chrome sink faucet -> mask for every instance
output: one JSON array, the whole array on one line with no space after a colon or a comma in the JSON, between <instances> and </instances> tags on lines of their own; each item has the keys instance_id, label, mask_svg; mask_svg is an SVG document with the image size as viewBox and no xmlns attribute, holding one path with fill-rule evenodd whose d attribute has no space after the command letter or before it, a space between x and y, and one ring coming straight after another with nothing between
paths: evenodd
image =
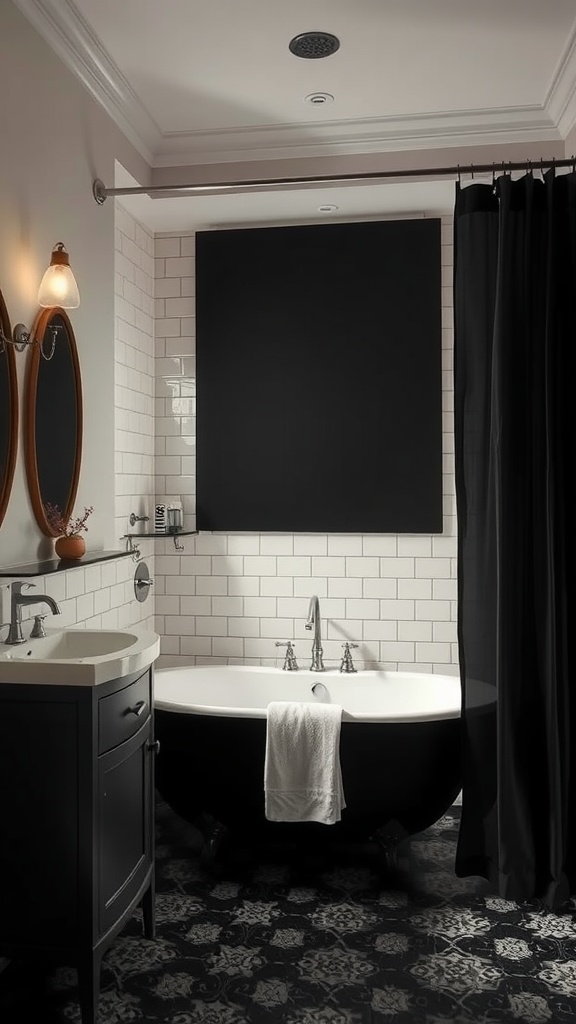
<instances>
[{"instance_id":1,"label":"chrome sink faucet","mask_svg":"<svg viewBox=\"0 0 576 1024\"><path fill-rule=\"evenodd\" d=\"M323 651L321 641L321 626L319 604L318 596L314 595L310 600L307 622L305 624L305 628L309 630L314 629L314 638L312 648L312 660L310 670L319 672L324 670L324 666L322 657Z\"/></svg>"},{"instance_id":2,"label":"chrome sink faucet","mask_svg":"<svg viewBox=\"0 0 576 1024\"><path fill-rule=\"evenodd\" d=\"M26 640L22 632L22 606L44 603L48 605L53 614L60 614L60 609L56 601L48 595L42 594L27 595L21 592L25 589L33 589L36 585L19 581L14 581L11 586L11 618L9 632L5 644L17 644L22 643Z\"/></svg>"}]
</instances>

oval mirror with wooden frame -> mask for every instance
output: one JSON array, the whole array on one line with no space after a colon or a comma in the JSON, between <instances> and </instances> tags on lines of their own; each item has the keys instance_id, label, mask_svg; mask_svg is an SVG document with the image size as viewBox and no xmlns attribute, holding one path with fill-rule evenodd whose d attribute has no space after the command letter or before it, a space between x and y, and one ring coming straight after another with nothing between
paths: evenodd
<instances>
[{"instance_id":1,"label":"oval mirror with wooden frame","mask_svg":"<svg viewBox=\"0 0 576 1024\"><path fill-rule=\"evenodd\" d=\"M11 339L12 335L11 327L6 306L0 291L0 352L0 526L4 518L10 496L14 474L18 444L18 397L15 352L13 346L1 339Z\"/></svg>"},{"instance_id":2,"label":"oval mirror with wooden frame","mask_svg":"<svg viewBox=\"0 0 576 1024\"><path fill-rule=\"evenodd\" d=\"M81 378L77 348L73 328L65 311L58 306L39 311L32 333L36 343L32 346L28 360L25 390L25 407L24 436L26 473L31 502L38 526L46 536L57 536L46 517L46 504L58 506L65 520L71 516L76 498L81 465L83 412Z\"/></svg>"}]
</instances>

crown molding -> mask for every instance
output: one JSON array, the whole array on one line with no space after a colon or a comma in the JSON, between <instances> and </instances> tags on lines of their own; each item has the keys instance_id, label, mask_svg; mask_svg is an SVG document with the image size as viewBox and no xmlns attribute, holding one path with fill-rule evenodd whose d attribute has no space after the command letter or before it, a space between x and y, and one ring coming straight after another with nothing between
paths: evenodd
<instances>
[{"instance_id":1,"label":"crown molding","mask_svg":"<svg viewBox=\"0 0 576 1024\"><path fill-rule=\"evenodd\" d=\"M576 25L560 60L546 99L545 107L552 120L557 126L561 136L565 139L576 123Z\"/></svg>"},{"instance_id":2,"label":"crown molding","mask_svg":"<svg viewBox=\"0 0 576 1024\"><path fill-rule=\"evenodd\" d=\"M88 91L101 105L123 134L146 160L150 165L161 143L162 135L158 127L71 0L13 0L15 5L73 73L77 76Z\"/></svg>"},{"instance_id":3,"label":"crown molding","mask_svg":"<svg viewBox=\"0 0 576 1024\"><path fill-rule=\"evenodd\" d=\"M497 145L503 143L562 142L576 121L576 29L560 61L545 104L522 107L447 111L440 113L365 119L238 127L219 130L162 133L150 115L71 0L12 0L68 67L74 72L123 133L152 167L158 167L306 157L348 155L444 147Z\"/></svg>"},{"instance_id":4,"label":"crown molding","mask_svg":"<svg viewBox=\"0 0 576 1024\"><path fill-rule=\"evenodd\" d=\"M154 160L155 167L276 159L364 154L390 152L398 149L411 150L478 145L487 146L510 142L553 142L562 141L558 131L540 106L497 110L448 111L440 114L382 118L369 118L349 120L233 128L224 130L165 133Z\"/></svg>"}]
</instances>

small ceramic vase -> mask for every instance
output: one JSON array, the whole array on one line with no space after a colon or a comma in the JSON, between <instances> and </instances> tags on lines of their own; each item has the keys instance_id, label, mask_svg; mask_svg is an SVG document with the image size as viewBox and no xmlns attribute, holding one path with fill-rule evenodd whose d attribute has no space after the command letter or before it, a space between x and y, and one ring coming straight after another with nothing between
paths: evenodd
<instances>
[{"instance_id":1,"label":"small ceramic vase","mask_svg":"<svg viewBox=\"0 0 576 1024\"><path fill-rule=\"evenodd\" d=\"M57 538L55 542L55 550L60 559L79 559L85 554L86 546L84 538L79 535L74 535L70 536L62 536Z\"/></svg>"}]
</instances>

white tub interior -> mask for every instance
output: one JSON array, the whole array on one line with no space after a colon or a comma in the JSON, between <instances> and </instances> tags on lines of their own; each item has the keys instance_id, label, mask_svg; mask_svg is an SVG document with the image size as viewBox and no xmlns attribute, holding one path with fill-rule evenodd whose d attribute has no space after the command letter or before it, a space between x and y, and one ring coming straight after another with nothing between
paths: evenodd
<instances>
[{"instance_id":1,"label":"white tub interior","mask_svg":"<svg viewBox=\"0 0 576 1024\"><path fill-rule=\"evenodd\" d=\"M244 666L192 666L158 669L155 673L155 705L157 709L184 713L257 718L266 718L269 701L321 701L341 704L343 721L403 723L459 718L461 713L461 686L458 676L390 671L360 671L354 674L342 674L337 671L318 673L302 670L292 673L273 668Z\"/></svg>"}]
</instances>

